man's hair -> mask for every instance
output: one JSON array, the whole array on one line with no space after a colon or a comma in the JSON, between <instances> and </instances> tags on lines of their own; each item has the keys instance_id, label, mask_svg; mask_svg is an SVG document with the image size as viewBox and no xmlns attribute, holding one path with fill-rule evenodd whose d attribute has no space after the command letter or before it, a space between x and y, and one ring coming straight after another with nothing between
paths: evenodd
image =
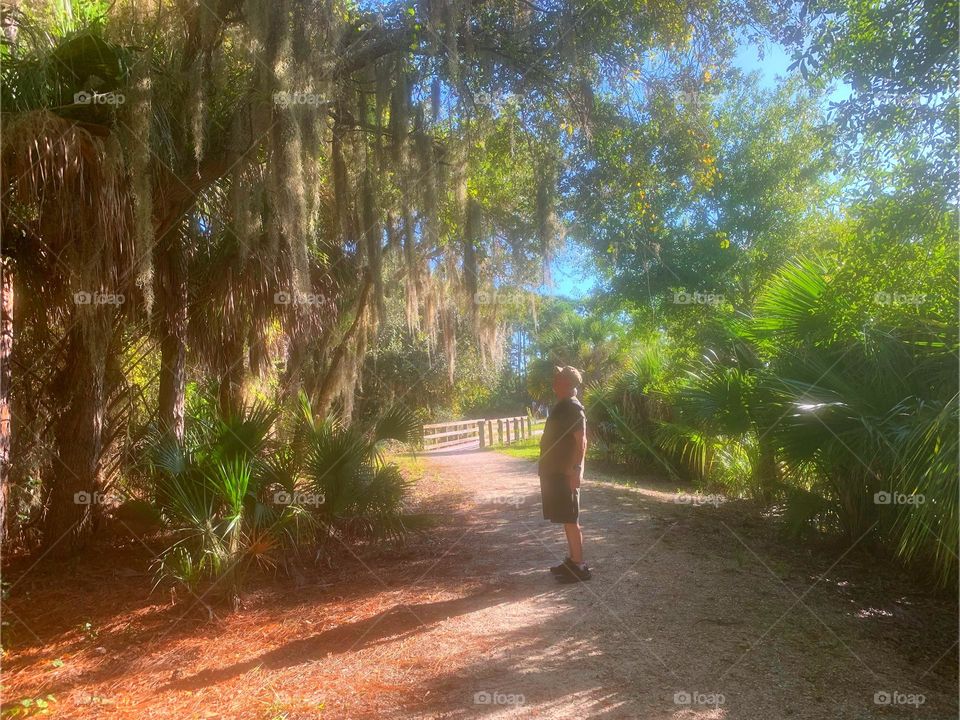
<instances>
[{"instance_id":1,"label":"man's hair","mask_svg":"<svg viewBox=\"0 0 960 720\"><path fill-rule=\"evenodd\" d=\"M556 366L555 369L555 373L564 377L571 381L572 385L576 388L580 388L582 384L582 373L574 367L569 365L564 367Z\"/></svg>"}]
</instances>

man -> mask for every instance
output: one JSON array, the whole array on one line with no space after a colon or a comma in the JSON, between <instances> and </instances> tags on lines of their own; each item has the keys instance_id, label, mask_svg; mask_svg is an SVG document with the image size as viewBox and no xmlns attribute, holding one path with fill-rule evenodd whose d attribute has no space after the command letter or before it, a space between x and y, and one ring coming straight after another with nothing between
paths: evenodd
<instances>
[{"instance_id":1,"label":"man","mask_svg":"<svg viewBox=\"0 0 960 720\"><path fill-rule=\"evenodd\" d=\"M549 569L559 582L573 583L591 579L591 572L583 561L582 534L579 522L579 489L583 475L583 466L586 449L586 420L583 406L577 398L577 392L582 383L582 376L575 367L555 367L553 390L559 400L549 413L540 443L540 456L538 467L541 486L544 519L563 524L569 548L569 555L561 564Z\"/></svg>"}]
</instances>

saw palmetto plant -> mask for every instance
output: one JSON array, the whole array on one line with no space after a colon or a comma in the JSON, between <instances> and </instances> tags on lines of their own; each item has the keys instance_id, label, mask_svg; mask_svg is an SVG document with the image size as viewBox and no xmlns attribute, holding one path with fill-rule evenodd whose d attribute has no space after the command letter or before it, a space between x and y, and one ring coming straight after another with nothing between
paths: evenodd
<instances>
[{"instance_id":1,"label":"saw palmetto plant","mask_svg":"<svg viewBox=\"0 0 960 720\"><path fill-rule=\"evenodd\" d=\"M956 378L950 374L957 347L956 332L934 324L900 333L881 326L865 326L858 337L848 338L838 329L836 305L844 300L831 292L829 266L811 259L793 262L776 275L758 299L755 317L738 341L753 344L754 354L731 353L724 362L716 352L704 356L672 399L681 421L662 424L659 435L662 446L694 469L701 479L753 478L743 489L753 496L782 497L786 502L786 524L797 530L809 522L841 531L852 542L871 532L876 539L889 539L903 558L930 560L941 583L956 574L956 501L958 472L956 452ZM877 502L887 497L920 499L902 504Z\"/></svg>"},{"instance_id":2,"label":"saw palmetto plant","mask_svg":"<svg viewBox=\"0 0 960 720\"><path fill-rule=\"evenodd\" d=\"M395 465L384 460L383 442L414 443L420 430L419 418L403 408L390 409L370 422L347 425L336 417L318 418L303 393L294 409L283 416L278 409L260 401L225 416L214 397L197 403L187 419L184 440L158 431L147 457L155 500L174 539L157 560L158 580L181 582L196 591L213 586L236 599L251 568L290 567L338 552L350 552L357 543L401 540L408 531L406 501L408 483Z\"/></svg>"}]
</instances>

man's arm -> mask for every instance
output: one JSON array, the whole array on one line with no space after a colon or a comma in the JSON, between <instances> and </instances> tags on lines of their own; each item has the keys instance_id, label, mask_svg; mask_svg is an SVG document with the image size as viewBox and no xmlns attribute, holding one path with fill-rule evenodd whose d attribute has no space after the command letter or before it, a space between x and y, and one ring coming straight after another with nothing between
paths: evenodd
<instances>
[{"instance_id":1,"label":"man's arm","mask_svg":"<svg viewBox=\"0 0 960 720\"><path fill-rule=\"evenodd\" d=\"M581 426L572 432L574 441L571 445L571 457L568 466L570 469L568 477L570 483L571 491L579 488L582 480L587 443L585 428L581 422Z\"/></svg>"}]
</instances>

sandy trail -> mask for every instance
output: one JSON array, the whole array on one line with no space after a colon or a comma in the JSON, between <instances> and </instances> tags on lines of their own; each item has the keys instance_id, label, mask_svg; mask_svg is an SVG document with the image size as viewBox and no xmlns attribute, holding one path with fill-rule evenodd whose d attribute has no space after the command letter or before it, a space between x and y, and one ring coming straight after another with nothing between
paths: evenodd
<instances>
[{"instance_id":1,"label":"sandy trail","mask_svg":"<svg viewBox=\"0 0 960 720\"><path fill-rule=\"evenodd\" d=\"M435 511L442 522L398 550L375 550L351 559L346 548L339 567L296 583L282 577L248 597L244 610L210 622L143 590L146 580L108 558L98 567L68 565L26 578L7 605L23 643L4 659L4 700L55 694L58 718L229 718L283 720L326 718L506 718L779 719L957 718L955 606L916 589L916 582L856 561L857 553L792 547L772 538L770 524L745 505L678 505L674 489L647 478L633 487L602 480L588 467L582 495L586 558L596 573L590 583L559 586L546 571L566 554L561 528L541 520L538 483L533 463L490 451L468 450L434 452L423 459L428 474L415 488L422 509ZM899 704L876 704L877 692L899 698ZM902 702L922 693L920 706ZM78 629L88 620L98 634Z\"/></svg>"},{"instance_id":2,"label":"sandy trail","mask_svg":"<svg viewBox=\"0 0 960 720\"><path fill-rule=\"evenodd\" d=\"M475 572L488 575L509 591L509 599L457 619L455 634L466 647L476 638L494 642L458 681L435 688L430 706L417 717L670 718L779 718L956 717L955 688L897 650L863 636L873 610L878 618L888 618L880 608L856 608L856 600L818 591L837 584L836 579L799 576L775 556L771 557L718 507L677 504L674 493L654 482L637 487L586 480L582 493L585 558L595 569L592 582L571 586L557 585L545 571L566 554L561 527L542 521L535 467L528 461L473 449L432 454L428 462L447 478L455 478L473 494L482 521L464 530L477 551ZM875 702L876 692L924 693L924 705L882 706ZM950 648L950 636L928 639L942 652ZM919 642L915 633L901 640L908 645Z\"/></svg>"}]
</instances>

